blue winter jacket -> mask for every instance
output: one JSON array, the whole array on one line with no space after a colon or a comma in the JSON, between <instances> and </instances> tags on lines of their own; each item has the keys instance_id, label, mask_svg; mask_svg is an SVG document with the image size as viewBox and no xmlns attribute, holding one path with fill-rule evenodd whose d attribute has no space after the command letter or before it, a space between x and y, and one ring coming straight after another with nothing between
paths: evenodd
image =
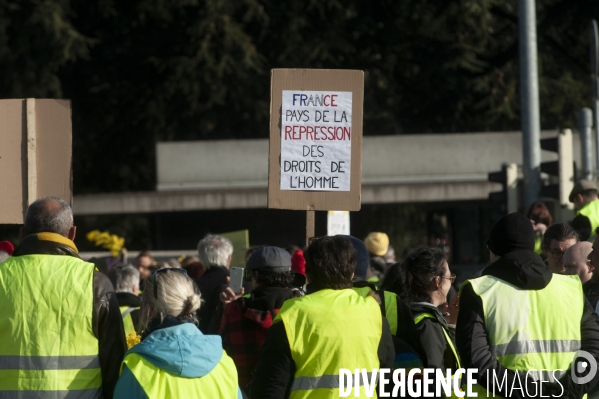
<instances>
[{"instance_id":1,"label":"blue winter jacket","mask_svg":"<svg viewBox=\"0 0 599 399\"><path fill-rule=\"evenodd\" d=\"M223 354L222 341L220 336L202 334L194 324L188 323L178 325L153 331L141 342L130 349L127 353L135 353L143 357L159 368L175 375L188 378L197 378L209 374L220 361ZM124 366L114 392L114 399L149 399L135 377L128 368ZM241 392L238 388L238 399L242 398Z\"/></svg>"}]
</instances>

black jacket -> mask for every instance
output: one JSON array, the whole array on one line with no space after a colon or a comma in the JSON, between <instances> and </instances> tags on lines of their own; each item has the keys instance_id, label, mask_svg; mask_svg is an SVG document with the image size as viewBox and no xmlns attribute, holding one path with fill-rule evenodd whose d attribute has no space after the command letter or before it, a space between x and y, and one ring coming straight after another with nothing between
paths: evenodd
<instances>
[{"instance_id":1,"label":"black jacket","mask_svg":"<svg viewBox=\"0 0 599 399\"><path fill-rule=\"evenodd\" d=\"M117 300L120 307L125 306L139 308L141 305L141 298L133 293L120 292L116 294ZM140 310L136 309L131 312L130 315L134 326L138 334L142 332L139 326L138 327L139 322L139 318Z\"/></svg>"},{"instance_id":2,"label":"black jacket","mask_svg":"<svg viewBox=\"0 0 599 399\"><path fill-rule=\"evenodd\" d=\"M495 387L495 394L506 398L511 386L520 386L515 372L505 369L491 353L485 323L485 318L481 298L475 294L471 285L466 283L461 290L459 304L459 312L456 330L456 340L463 368L478 368L477 382L486 388L487 374L494 370L496 375L500 377L507 374L507 380L502 389ZM553 275L551 271L538 255L531 251L516 251L507 254L483 270L482 274L496 277L523 289L532 290L539 290L545 288L550 282ZM586 300L581 321L581 349L590 353L599 361L599 320ZM590 383L583 385L577 385L572 380L569 370L559 381L563 387L564 393L563 397L578 398L595 386L599 377L599 373ZM543 395L552 395L559 396L563 389L556 383L543 382ZM526 398L526 390L511 390L512 398ZM528 392L535 393L539 383L528 381ZM520 380L524 385L526 379L521 375Z\"/></svg>"},{"instance_id":3,"label":"black jacket","mask_svg":"<svg viewBox=\"0 0 599 399\"><path fill-rule=\"evenodd\" d=\"M227 277L229 277L229 271L226 267L216 266L206 270L204 274L195 281L200 291L203 303L197 313L199 321L199 327L203 334L218 334L218 329L219 323L215 323L214 326L210 326L215 315L220 302L219 295L223 291L227 284Z\"/></svg>"},{"instance_id":4,"label":"black jacket","mask_svg":"<svg viewBox=\"0 0 599 399\"><path fill-rule=\"evenodd\" d=\"M120 366L127 348L119 306L113 287L108 277L99 272L94 272L93 281L93 304L92 325L94 334L99 341L99 354L102 377L102 386L103 398L108 399L112 398L114 389L119 376ZM24 238L11 256L18 256L38 254L48 254L60 256L68 256L79 257L76 251L66 245L53 241L40 239L35 233Z\"/></svg>"},{"instance_id":5,"label":"black jacket","mask_svg":"<svg viewBox=\"0 0 599 399\"><path fill-rule=\"evenodd\" d=\"M593 234L591 221L587 216L580 214L575 217L569 224L578 234L581 241L587 241Z\"/></svg>"},{"instance_id":6,"label":"black jacket","mask_svg":"<svg viewBox=\"0 0 599 399\"><path fill-rule=\"evenodd\" d=\"M280 399L289 397L289 390L294 379L295 369L295 364L292 358L289 341L286 332L284 323L279 322L272 325L268 331L260 356L258 364L255 369L254 376L250 386L250 399ZM392 368L394 359L395 351L387 319L382 318L382 334L378 349L378 355L380 363L380 368Z\"/></svg>"},{"instance_id":7,"label":"black jacket","mask_svg":"<svg viewBox=\"0 0 599 399\"><path fill-rule=\"evenodd\" d=\"M425 352L422 347L419 334L413 321L413 315L410 308L400 297L396 295L397 321L398 327L393 339L396 350L396 354L404 352L413 351L424 361L425 356ZM387 311L383 299L385 295L385 290L381 289L377 289L374 285L364 280L358 278L354 278L353 287L358 288L369 286L381 299L381 311L383 316L387 318Z\"/></svg>"},{"instance_id":8,"label":"black jacket","mask_svg":"<svg viewBox=\"0 0 599 399\"><path fill-rule=\"evenodd\" d=\"M583 284L583 291L590 304L593 309L596 309L597 304L599 301L599 282L594 281L590 280Z\"/></svg>"},{"instance_id":9,"label":"black jacket","mask_svg":"<svg viewBox=\"0 0 599 399\"><path fill-rule=\"evenodd\" d=\"M423 360L425 367L434 368L439 368L443 370L450 368L454 373L458 368L458 364L452 349L447 343L443 328L445 328L455 345L455 326L450 326L444 318L440 310L431 303L417 302L412 304L411 308L414 318L424 313L431 315L435 318L425 318L416 325L417 330L425 353Z\"/></svg>"}]
</instances>

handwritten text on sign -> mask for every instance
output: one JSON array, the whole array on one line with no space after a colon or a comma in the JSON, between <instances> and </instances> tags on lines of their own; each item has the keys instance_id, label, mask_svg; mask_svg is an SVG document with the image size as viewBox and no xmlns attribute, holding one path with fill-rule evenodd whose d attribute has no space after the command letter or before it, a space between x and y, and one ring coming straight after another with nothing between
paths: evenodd
<instances>
[{"instance_id":1,"label":"handwritten text on sign","mask_svg":"<svg viewBox=\"0 0 599 399\"><path fill-rule=\"evenodd\" d=\"M281 190L344 191L350 191L352 104L352 92L344 92L283 90L281 134Z\"/></svg>"}]
</instances>

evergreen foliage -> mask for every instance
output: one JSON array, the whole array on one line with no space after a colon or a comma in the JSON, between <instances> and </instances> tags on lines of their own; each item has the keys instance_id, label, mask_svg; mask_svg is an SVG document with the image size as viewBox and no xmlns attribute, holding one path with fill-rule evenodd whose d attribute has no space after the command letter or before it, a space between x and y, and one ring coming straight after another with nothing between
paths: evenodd
<instances>
[{"instance_id":1,"label":"evergreen foliage","mask_svg":"<svg viewBox=\"0 0 599 399\"><path fill-rule=\"evenodd\" d=\"M130 0L126 1L0 0L0 97L61 97L73 100L75 193L153 189L155 184L155 141L268 137L271 67L363 69L366 73L364 131L366 135L511 130L519 130L517 0L372 0L368 1L308 0L267 1L263 0ZM599 18L599 1L537 0L538 43L542 128L575 127L578 108L590 105L589 30L591 18Z\"/></svg>"}]
</instances>

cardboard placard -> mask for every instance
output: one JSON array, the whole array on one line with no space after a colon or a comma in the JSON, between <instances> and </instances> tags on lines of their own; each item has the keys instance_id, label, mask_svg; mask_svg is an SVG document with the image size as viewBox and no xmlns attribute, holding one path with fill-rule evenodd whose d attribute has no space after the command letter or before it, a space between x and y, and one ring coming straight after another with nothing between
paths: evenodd
<instances>
[{"instance_id":1,"label":"cardboard placard","mask_svg":"<svg viewBox=\"0 0 599 399\"><path fill-rule=\"evenodd\" d=\"M61 198L72 205L72 137L71 106L69 100L40 99L13 99L9 100L0 100L0 168L0 205L0 224L22 224L28 205L37 199L46 196L53 196Z\"/></svg>"},{"instance_id":2,"label":"cardboard placard","mask_svg":"<svg viewBox=\"0 0 599 399\"><path fill-rule=\"evenodd\" d=\"M245 258L245 254L249 246L249 229L237 231L218 234L224 237L229 239L233 245L233 252L230 266L235 267L245 267L246 263Z\"/></svg>"},{"instance_id":3,"label":"cardboard placard","mask_svg":"<svg viewBox=\"0 0 599 399\"><path fill-rule=\"evenodd\" d=\"M364 71L350 70L282 69L273 69L271 73L271 119L270 132L268 208L300 210L328 210L333 209L356 211L361 208L362 121L363 117Z\"/></svg>"}]
</instances>

